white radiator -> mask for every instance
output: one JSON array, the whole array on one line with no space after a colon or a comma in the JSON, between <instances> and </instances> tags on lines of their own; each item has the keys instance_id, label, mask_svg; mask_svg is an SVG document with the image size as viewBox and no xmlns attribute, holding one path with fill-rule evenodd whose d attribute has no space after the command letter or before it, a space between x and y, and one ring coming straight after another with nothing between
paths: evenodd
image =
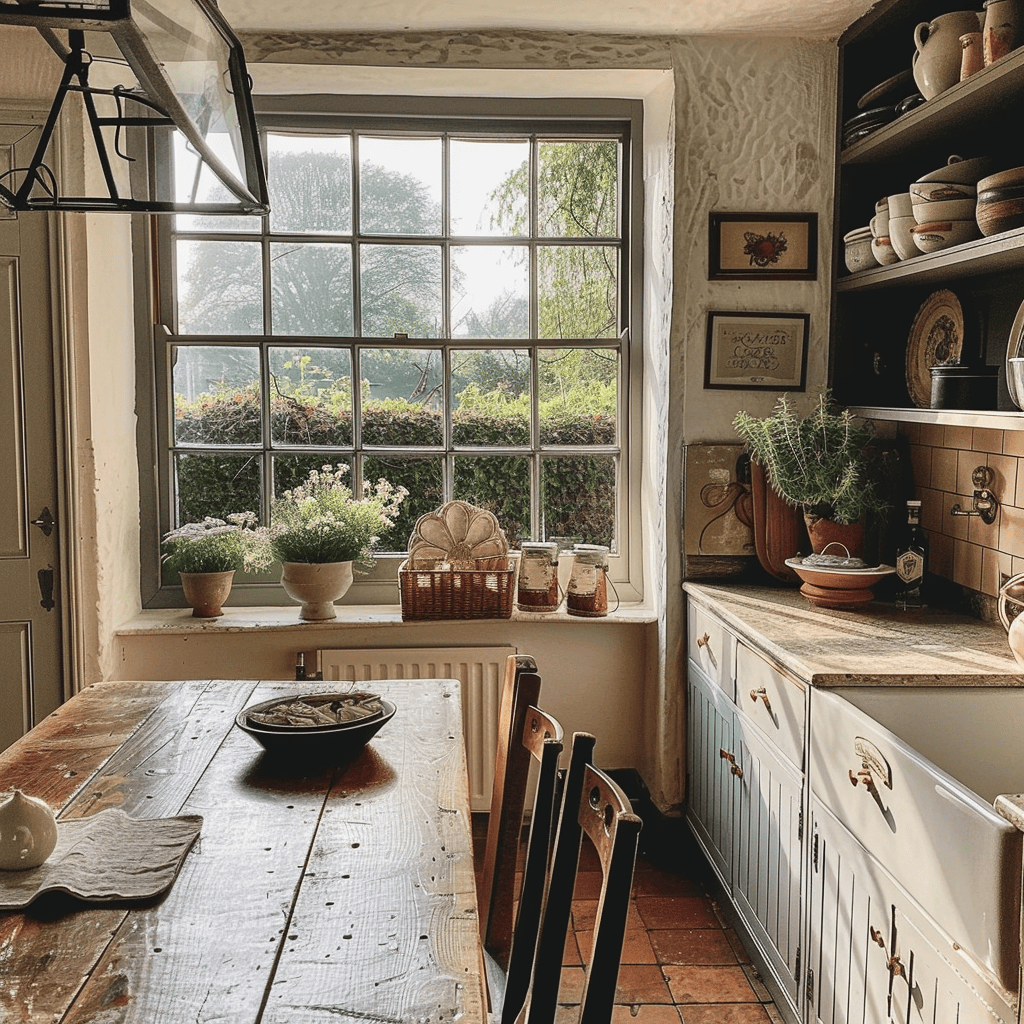
<instances>
[{"instance_id":1,"label":"white radiator","mask_svg":"<svg viewBox=\"0 0 1024 1024\"><path fill-rule=\"evenodd\" d=\"M490 805L496 742L500 692L507 657L518 652L512 647L460 648L326 649L318 651L318 668L325 680L344 680L361 681L390 678L458 678L462 684L463 725L469 773L471 808L474 812L488 812Z\"/></svg>"}]
</instances>

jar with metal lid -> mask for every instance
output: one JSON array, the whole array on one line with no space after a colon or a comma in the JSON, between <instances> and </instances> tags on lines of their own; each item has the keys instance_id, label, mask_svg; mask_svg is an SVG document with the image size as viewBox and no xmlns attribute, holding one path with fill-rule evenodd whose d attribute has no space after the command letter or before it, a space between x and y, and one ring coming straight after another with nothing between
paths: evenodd
<instances>
[{"instance_id":1,"label":"jar with metal lid","mask_svg":"<svg viewBox=\"0 0 1024 1024\"><path fill-rule=\"evenodd\" d=\"M607 589L607 565L609 550L608 546L578 544L573 547L574 560L566 594L566 609L569 614L588 617L600 617L608 614Z\"/></svg>"},{"instance_id":2,"label":"jar with metal lid","mask_svg":"<svg viewBox=\"0 0 1024 1024\"><path fill-rule=\"evenodd\" d=\"M557 543L549 542L524 542L521 546L521 555L517 594L517 607L526 611L556 611L560 603L558 579L558 559L559 547Z\"/></svg>"}]
</instances>

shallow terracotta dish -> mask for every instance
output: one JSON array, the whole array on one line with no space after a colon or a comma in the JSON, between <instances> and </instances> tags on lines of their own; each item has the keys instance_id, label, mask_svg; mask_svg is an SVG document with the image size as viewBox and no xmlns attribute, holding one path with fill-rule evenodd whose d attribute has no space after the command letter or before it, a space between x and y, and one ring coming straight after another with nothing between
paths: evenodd
<instances>
[{"instance_id":1,"label":"shallow terracotta dish","mask_svg":"<svg viewBox=\"0 0 1024 1024\"><path fill-rule=\"evenodd\" d=\"M875 598L871 588L886 577L895 573L895 567L884 565L873 567L848 569L805 566L803 556L786 559L786 564L804 581L799 591L812 603L819 607L836 608L868 603Z\"/></svg>"}]
</instances>

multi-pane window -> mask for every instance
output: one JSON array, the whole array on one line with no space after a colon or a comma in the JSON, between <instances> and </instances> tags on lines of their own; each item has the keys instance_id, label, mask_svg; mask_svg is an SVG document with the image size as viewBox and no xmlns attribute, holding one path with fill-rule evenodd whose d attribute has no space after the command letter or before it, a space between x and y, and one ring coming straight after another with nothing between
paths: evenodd
<instances>
[{"instance_id":1,"label":"multi-pane window","mask_svg":"<svg viewBox=\"0 0 1024 1024\"><path fill-rule=\"evenodd\" d=\"M623 550L627 445L630 194L629 122L425 123L399 130L384 122L328 123L321 117L309 128L299 119L264 119L262 132L272 213L263 218L176 216L162 246L163 319L169 330L157 336L157 367L166 368L165 509L166 526L252 509L266 519L270 498L324 464L347 464L355 480L383 477L410 490L401 521L383 546L400 553L418 516L455 497L492 509L512 542L562 535ZM179 189L202 191L183 143L174 150Z\"/></svg>"}]
</instances>

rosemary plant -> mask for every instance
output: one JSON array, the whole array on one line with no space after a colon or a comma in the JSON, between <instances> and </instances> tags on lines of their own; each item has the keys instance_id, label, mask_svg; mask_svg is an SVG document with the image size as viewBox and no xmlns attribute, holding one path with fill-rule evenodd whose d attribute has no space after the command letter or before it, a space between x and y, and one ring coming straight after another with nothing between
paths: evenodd
<instances>
[{"instance_id":1,"label":"rosemary plant","mask_svg":"<svg viewBox=\"0 0 1024 1024\"><path fill-rule=\"evenodd\" d=\"M787 396L781 397L772 415L765 418L754 417L743 411L737 413L732 425L746 443L752 458L763 466L768 481L785 501L814 517L834 520L839 523L852 523L861 519L866 512L883 509L884 505L869 474L869 449L872 439L871 428L855 425L849 410L837 410L832 404L828 390L820 393L816 408L803 419L799 418Z\"/></svg>"}]
</instances>

